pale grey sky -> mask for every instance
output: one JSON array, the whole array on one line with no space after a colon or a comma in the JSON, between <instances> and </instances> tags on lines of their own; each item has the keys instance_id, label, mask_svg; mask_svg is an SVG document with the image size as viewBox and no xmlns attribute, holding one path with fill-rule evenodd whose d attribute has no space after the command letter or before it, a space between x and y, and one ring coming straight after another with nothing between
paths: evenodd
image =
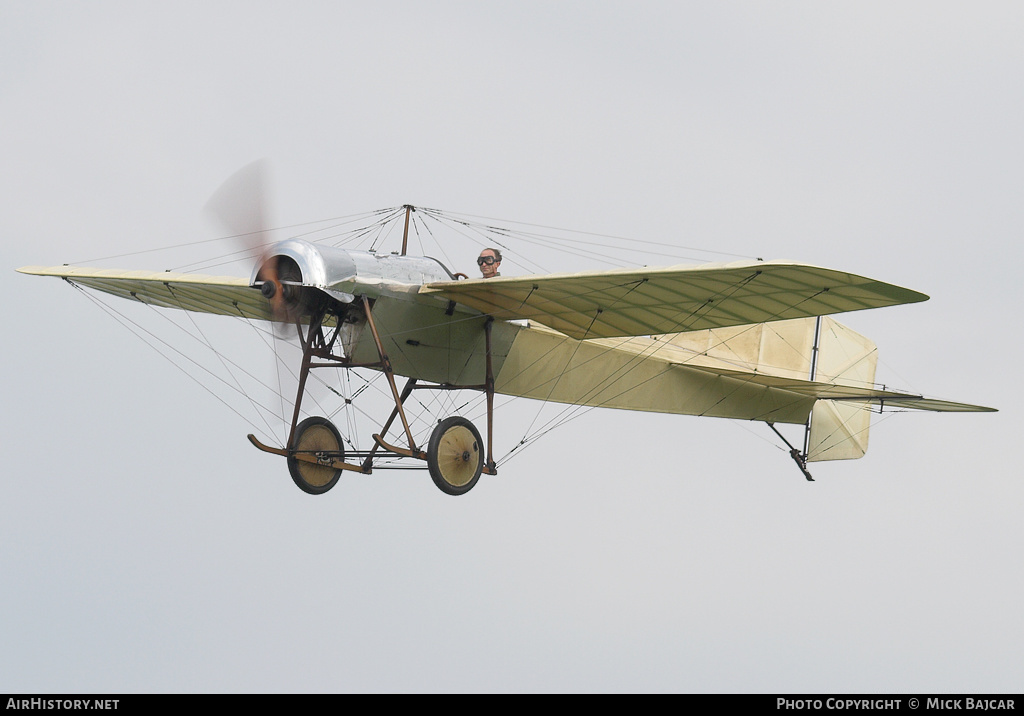
<instances>
[{"instance_id":1,"label":"pale grey sky","mask_svg":"<svg viewBox=\"0 0 1024 716\"><path fill-rule=\"evenodd\" d=\"M1017 266L1024 183L1024 12L1017 3L319 3L70 3L0 0L0 222L8 324L3 355L6 466L0 489L0 692L377 691L1019 692L1022 670L1021 471L1011 450L1021 434ZM74 262L213 237L199 209L224 178L258 156L274 161L275 214L282 226L406 203L751 256L792 259L867 275L925 292L931 301L841 319L879 344L881 381L931 396L997 406L994 415L896 415L876 425L865 459L817 466L809 485L761 427L706 419L593 411L550 434L462 499L445 496L420 471L345 477L331 493L315 499L294 488L282 461L255 451L243 436L252 429L61 281L16 275L18 265ZM513 407L497 438L514 443L537 409Z\"/></svg>"}]
</instances>

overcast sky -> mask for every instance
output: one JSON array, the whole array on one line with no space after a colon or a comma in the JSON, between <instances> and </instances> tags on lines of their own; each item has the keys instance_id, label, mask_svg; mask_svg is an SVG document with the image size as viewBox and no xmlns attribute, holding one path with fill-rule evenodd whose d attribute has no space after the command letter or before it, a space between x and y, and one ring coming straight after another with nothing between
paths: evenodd
<instances>
[{"instance_id":1,"label":"overcast sky","mask_svg":"<svg viewBox=\"0 0 1024 716\"><path fill-rule=\"evenodd\" d=\"M0 692L404 691L1020 692L1024 639L1021 506L1019 357L1024 169L1024 11L1018 3L290 2L71 3L0 0L0 248L9 318L3 352L5 464L0 492ZM998 407L996 415L899 414L876 424L864 459L817 465L808 484L762 424L594 410L550 434L462 498L444 496L422 471L345 476L329 494L313 498L294 488L283 460L252 449L247 425L64 282L15 274L19 265L72 263L216 237L200 208L227 175L260 156L274 162L274 221L283 226L408 203L747 256L792 259L866 275L925 292L932 300L841 319L879 344L879 381L926 395ZM524 401L499 422L496 441L516 442L538 408ZM578 270L573 259L547 257L550 270ZM468 246L455 270L472 271L476 247Z\"/></svg>"}]
</instances>

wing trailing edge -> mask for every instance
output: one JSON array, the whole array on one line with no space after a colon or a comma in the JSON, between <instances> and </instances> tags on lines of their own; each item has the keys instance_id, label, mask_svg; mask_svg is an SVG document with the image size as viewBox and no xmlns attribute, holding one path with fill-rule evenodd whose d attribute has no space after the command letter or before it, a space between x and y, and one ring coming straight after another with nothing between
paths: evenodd
<instances>
[{"instance_id":1,"label":"wing trailing edge","mask_svg":"<svg viewBox=\"0 0 1024 716\"><path fill-rule=\"evenodd\" d=\"M929 296L912 290L841 271L788 262L737 262L733 263L620 270L614 271L496 278L432 283L421 287L420 292L464 304L498 319L531 319L579 340L585 339L668 334L823 315L924 301Z\"/></svg>"}]
</instances>

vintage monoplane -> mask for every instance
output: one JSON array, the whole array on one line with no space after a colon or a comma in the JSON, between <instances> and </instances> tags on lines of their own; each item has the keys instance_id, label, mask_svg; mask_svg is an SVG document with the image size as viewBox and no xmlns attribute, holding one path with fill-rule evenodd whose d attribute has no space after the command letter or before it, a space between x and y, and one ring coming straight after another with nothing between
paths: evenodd
<instances>
[{"instance_id":1,"label":"vintage monoplane","mask_svg":"<svg viewBox=\"0 0 1024 716\"><path fill-rule=\"evenodd\" d=\"M497 474L494 452L494 397L498 394L576 405L763 421L775 430L808 480L807 462L864 456L872 412L886 408L979 412L993 409L880 388L874 384L877 350L872 342L829 317L833 314L924 301L925 294L845 272L790 262L755 261L463 280L434 258L407 255L408 221L413 208L407 205L402 252L353 251L292 238L268 246L247 279L186 273L123 271L70 267L22 267L21 273L59 277L74 284L154 306L276 322L296 327L303 350L287 443L276 448L248 435L258 449L285 457L294 483L307 493L322 494L335 485L344 470L370 474L382 456L425 462L435 484L448 495L462 495L472 488L482 474ZM300 417L309 373L322 367L374 369L386 376L393 408L366 452L346 451L339 429L325 416ZM486 396L486 441L473 423L457 413L438 421L425 445L416 442L406 416L405 403L418 390L479 391ZM796 448L777 431L775 423L804 425L804 445ZM395 377L407 378L400 390Z\"/></svg>"}]
</instances>

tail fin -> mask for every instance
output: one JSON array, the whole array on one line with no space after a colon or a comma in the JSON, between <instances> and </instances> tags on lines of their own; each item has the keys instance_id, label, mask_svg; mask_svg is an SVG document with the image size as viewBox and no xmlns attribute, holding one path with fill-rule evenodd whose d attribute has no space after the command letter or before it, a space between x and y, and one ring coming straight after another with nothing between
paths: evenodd
<instances>
[{"instance_id":1,"label":"tail fin","mask_svg":"<svg viewBox=\"0 0 1024 716\"><path fill-rule=\"evenodd\" d=\"M672 335L669 342L704 356L709 365L724 366L758 375L873 390L878 351L874 343L828 316L794 319L768 323L691 332ZM851 459L862 457L867 449L870 420L870 402L820 399L814 403L805 440L804 451L808 461Z\"/></svg>"},{"instance_id":2,"label":"tail fin","mask_svg":"<svg viewBox=\"0 0 1024 716\"><path fill-rule=\"evenodd\" d=\"M871 416L870 403L853 401L817 400L812 409L805 448L806 460L810 462L816 461L854 459L862 457L867 451ZM814 374L810 378L816 381L866 388L873 387L877 363L877 348L872 341L829 317L821 317Z\"/></svg>"},{"instance_id":3,"label":"tail fin","mask_svg":"<svg viewBox=\"0 0 1024 716\"><path fill-rule=\"evenodd\" d=\"M873 342L830 317L824 316L675 334L664 336L671 344L693 352L694 358L686 363L689 368L742 378L747 382L790 391L815 398L807 424L802 455L807 462L861 458L866 453L873 406L899 409L945 412L994 412L993 408L932 398L876 387L874 383L878 354Z\"/></svg>"}]
</instances>

